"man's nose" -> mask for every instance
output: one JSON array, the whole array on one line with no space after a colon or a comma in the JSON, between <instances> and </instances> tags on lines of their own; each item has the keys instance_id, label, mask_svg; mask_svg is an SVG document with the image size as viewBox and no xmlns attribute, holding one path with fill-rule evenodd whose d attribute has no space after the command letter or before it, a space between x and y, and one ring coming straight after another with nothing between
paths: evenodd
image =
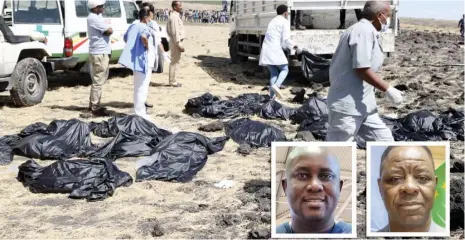
<instances>
[{"instance_id":1,"label":"man's nose","mask_svg":"<svg viewBox=\"0 0 465 240\"><path fill-rule=\"evenodd\" d=\"M403 184L401 186L400 190L405 193L410 194L419 192L419 188L416 181L412 178L414 177L407 177Z\"/></svg>"},{"instance_id":2,"label":"man's nose","mask_svg":"<svg viewBox=\"0 0 465 240\"><path fill-rule=\"evenodd\" d=\"M319 181L318 177L312 177L308 185L307 186L307 190L313 192L318 192L323 190L323 187L320 180Z\"/></svg>"}]
</instances>

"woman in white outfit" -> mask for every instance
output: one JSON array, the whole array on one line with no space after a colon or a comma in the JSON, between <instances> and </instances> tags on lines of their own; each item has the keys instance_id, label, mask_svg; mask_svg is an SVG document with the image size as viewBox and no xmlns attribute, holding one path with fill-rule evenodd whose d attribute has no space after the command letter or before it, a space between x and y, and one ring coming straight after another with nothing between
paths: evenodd
<instances>
[{"instance_id":1,"label":"woman in white outfit","mask_svg":"<svg viewBox=\"0 0 465 240\"><path fill-rule=\"evenodd\" d=\"M154 35L154 31L151 31L148 25L150 21L150 11L143 7L139 12L139 22L131 24L124 36L124 38L126 45L119 59L119 63L133 70L134 80L134 113L148 120L151 120L146 111L145 101L146 101L150 82L155 61L157 59L156 42L156 38Z\"/></svg>"}]
</instances>

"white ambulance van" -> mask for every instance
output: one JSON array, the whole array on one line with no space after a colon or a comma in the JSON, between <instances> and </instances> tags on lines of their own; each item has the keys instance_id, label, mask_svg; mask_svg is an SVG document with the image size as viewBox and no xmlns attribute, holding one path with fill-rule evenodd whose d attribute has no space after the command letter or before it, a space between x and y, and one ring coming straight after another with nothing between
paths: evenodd
<instances>
[{"instance_id":1,"label":"white ambulance van","mask_svg":"<svg viewBox=\"0 0 465 240\"><path fill-rule=\"evenodd\" d=\"M41 32L46 36L48 41L47 45L53 56L47 58L47 61L53 63L56 70L64 69L68 70L87 71L86 63L89 56L89 42L87 30L87 17L89 12L87 0L5 0L6 8L1 13L11 18L11 30L17 35L28 35L34 31ZM135 1L129 0L106 0L103 16L105 20L112 28L114 32L111 37L111 43L112 51L110 63L117 63L125 44L123 36L129 26L135 19L135 12L139 9Z\"/></svg>"}]
</instances>

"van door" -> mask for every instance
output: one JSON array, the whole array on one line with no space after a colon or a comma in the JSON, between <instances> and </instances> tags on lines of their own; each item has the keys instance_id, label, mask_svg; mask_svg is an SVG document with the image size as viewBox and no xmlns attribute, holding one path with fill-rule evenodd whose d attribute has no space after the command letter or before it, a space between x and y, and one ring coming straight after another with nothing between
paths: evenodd
<instances>
[{"instance_id":1,"label":"van door","mask_svg":"<svg viewBox=\"0 0 465 240\"><path fill-rule=\"evenodd\" d=\"M17 35L30 35L31 32L35 31L43 33L47 37L48 41L47 45L52 53L52 57L63 55L64 42L63 25L63 21L61 13L61 8L58 0L7 0L12 2L12 25L11 30Z\"/></svg>"}]
</instances>

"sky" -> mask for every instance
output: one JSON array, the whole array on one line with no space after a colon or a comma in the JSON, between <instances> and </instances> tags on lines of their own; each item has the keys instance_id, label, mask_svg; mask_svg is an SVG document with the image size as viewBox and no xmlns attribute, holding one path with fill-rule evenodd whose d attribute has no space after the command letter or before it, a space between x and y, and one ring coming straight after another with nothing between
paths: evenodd
<instances>
[{"instance_id":1,"label":"sky","mask_svg":"<svg viewBox=\"0 0 465 240\"><path fill-rule=\"evenodd\" d=\"M442 0L444 1L436 0L399 0L400 2L398 15L401 17L430 18L440 19L445 20L457 20L457 23L464 13L464 0Z\"/></svg>"}]
</instances>

